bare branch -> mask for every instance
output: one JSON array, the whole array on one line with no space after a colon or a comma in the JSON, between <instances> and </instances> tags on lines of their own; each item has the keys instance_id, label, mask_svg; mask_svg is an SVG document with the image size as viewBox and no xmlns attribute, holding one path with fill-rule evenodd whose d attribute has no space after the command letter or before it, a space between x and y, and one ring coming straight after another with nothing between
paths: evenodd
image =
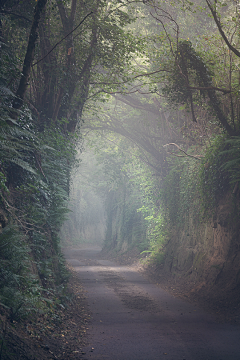
<instances>
[{"instance_id":1,"label":"bare branch","mask_svg":"<svg viewBox=\"0 0 240 360\"><path fill-rule=\"evenodd\" d=\"M17 14L13 12L6 10L1 10L0 13L8 15L12 15L18 18L21 18L31 23L31 20L26 17L22 15Z\"/></svg>"},{"instance_id":2,"label":"bare branch","mask_svg":"<svg viewBox=\"0 0 240 360\"><path fill-rule=\"evenodd\" d=\"M218 17L217 13L214 7L210 2L209 0L206 0L206 2L212 14L214 20L218 28L219 32L229 49L234 52L234 54L240 57L240 52L235 48L232 45L229 41L226 35L223 30L220 20ZM217 1L214 2L217 3Z\"/></svg>"},{"instance_id":3,"label":"bare branch","mask_svg":"<svg viewBox=\"0 0 240 360\"><path fill-rule=\"evenodd\" d=\"M212 87L200 87L188 86L189 89L193 90L197 89L195 90L214 90L219 91L224 93L224 95L232 92L232 90L229 90L216 87L210 86Z\"/></svg>"},{"instance_id":4,"label":"bare branch","mask_svg":"<svg viewBox=\"0 0 240 360\"><path fill-rule=\"evenodd\" d=\"M92 82L91 85L122 85L141 77L146 77L162 72L172 72L168 69L160 69L155 71L147 73L142 73L135 76L130 79L126 80L127 81L117 82Z\"/></svg>"},{"instance_id":5,"label":"bare branch","mask_svg":"<svg viewBox=\"0 0 240 360\"><path fill-rule=\"evenodd\" d=\"M118 100L134 108L136 108L153 113L158 116L159 116L159 111L155 106L154 104L143 103L135 98L131 97L130 95L126 96L122 95L123 96L119 96L114 94L112 96L116 98Z\"/></svg>"},{"instance_id":6,"label":"bare branch","mask_svg":"<svg viewBox=\"0 0 240 360\"><path fill-rule=\"evenodd\" d=\"M177 147L179 151L183 152L185 155L196 159L199 160L201 160L201 158L205 157L201 155L191 155L186 152L177 145L178 144L172 143L170 143L168 144L163 145L163 147L168 147L166 146L172 145ZM171 152L171 154L179 157L183 157L183 155L178 155Z\"/></svg>"},{"instance_id":7,"label":"bare branch","mask_svg":"<svg viewBox=\"0 0 240 360\"><path fill-rule=\"evenodd\" d=\"M89 12L91 13L88 13L80 23L64 37L58 42L54 45L52 49L43 57L32 65L32 67L36 65L47 57L58 45L70 35L85 21L87 17L91 15L94 12Z\"/></svg>"}]
</instances>

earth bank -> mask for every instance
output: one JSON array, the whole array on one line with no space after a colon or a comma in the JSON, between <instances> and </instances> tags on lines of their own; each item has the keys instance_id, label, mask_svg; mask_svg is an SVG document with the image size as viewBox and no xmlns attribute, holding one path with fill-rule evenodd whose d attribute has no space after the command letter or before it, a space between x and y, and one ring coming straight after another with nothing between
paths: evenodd
<instances>
[{"instance_id":1,"label":"earth bank","mask_svg":"<svg viewBox=\"0 0 240 360\"><path fill-rule=\"evenodd\" d=\"M198 214L194 213L193 206L189 209L189 213L185 215L185 221L179 226L176 225L171 227L168 232L168 236L165 244L160 252L145 258L146 254L142 253L135 247L131 249L131 244L124 243L122 247L116 247L109 250L106 248L103 252L104 256L112 257L123 264L135 262L140 258L144 258L141 267L141 271L145 272L151 279L159 283L169 291L177 295L198 303L201 306L208 310L221 313L224 318L233 321L239 322L240 302L240 250L239 246L240 240L239 200L240 196L238 186L236 186L233 193L229 191L221 198L214 212L203 218Z\"/></svg>"}]
</instances>

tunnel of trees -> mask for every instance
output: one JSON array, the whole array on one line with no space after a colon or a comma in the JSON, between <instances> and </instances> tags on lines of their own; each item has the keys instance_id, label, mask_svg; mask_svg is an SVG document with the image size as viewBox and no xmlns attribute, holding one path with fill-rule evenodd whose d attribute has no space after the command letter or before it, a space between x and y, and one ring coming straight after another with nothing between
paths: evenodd
<instances>
[{"instance_id":1,"label":"tunnel of trees","mask_svg":"<svg viewBox=\"0 0 240 360\"><path fill-rule=\"evenodd\" d=\"M237 1L201 0L194 1L129 0L0 0L0 281L0 302L14 321L28 316L31 311L47 311L50 301L55 302L63 296L68 276L61 253L60 236L64 244L101 241L105 250L123 253L132 249L144 254L148 263L176 277L185 276L187 280L201 285L206 290L220 288L239 298L240 267L239 234L240 130L240 51L239 24L240 8Z\"/></svg>"}]
</instances>

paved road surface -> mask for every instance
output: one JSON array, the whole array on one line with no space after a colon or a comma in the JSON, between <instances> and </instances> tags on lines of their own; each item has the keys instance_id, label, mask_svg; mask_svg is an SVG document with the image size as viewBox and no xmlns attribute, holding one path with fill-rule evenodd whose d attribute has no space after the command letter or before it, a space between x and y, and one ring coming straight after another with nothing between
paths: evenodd
<instances>
[{"instance_id":1,"label":"paved road surface","mask_svg":"<svg viewBox=\"0 0 240 360\"><path fill-rule=\"evenodd\" d=\"M84 359L91 360L231 360L240 360L240 326L220 323L213 317L192 305L170 295L159 287L149 282L131 266L120 266L108 260L97 260L100 249L94 248L80 250L74 249L65 251L66 260L72 264L79 275L85 289L92 316L89 326L88 335L89 346L84 347L85 352Z\"/></svg>"}]
</instances>

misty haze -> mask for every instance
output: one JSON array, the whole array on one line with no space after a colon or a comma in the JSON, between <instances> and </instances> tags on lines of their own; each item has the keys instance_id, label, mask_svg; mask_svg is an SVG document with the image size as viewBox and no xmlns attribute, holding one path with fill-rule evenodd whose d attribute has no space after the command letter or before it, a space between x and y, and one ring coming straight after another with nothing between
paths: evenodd
<instances>
[{"instance_id":1,"label":"misty haze","mask_svg":"<svg viewBox=\"0 0 240 360\"><path fill-rule=\"evenodd\" d=\"M240 308L240 101L240 61L240 5L238 1L202 0L191 1L67 0L0 0L0 308L0 360L66 359L103 360L240 360Z\"/></svg>"}]
</instances>

